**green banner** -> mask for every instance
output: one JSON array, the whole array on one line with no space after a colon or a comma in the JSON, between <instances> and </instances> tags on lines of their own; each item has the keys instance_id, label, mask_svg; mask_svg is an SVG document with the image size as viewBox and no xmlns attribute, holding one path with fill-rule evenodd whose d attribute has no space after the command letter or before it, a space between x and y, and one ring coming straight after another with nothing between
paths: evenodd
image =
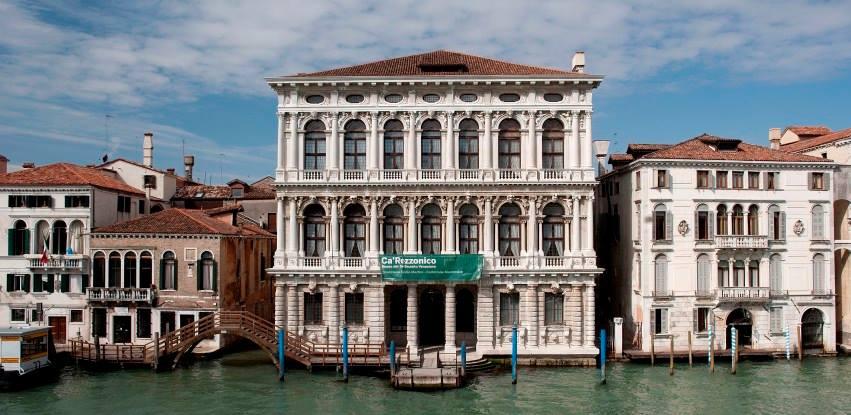
<instances>
[{"instance_id":1,"label":"green banner","mask_svg":"<svg viewBox=\"0 0 851 415\"><path fill-rule=\"evenodd\" d=\"M460 255L382 255L380 259L382 278L387 281L477 281L480 277L483 264L482 255L474 254L464 254Z\"/></svg>"}]
</instances>

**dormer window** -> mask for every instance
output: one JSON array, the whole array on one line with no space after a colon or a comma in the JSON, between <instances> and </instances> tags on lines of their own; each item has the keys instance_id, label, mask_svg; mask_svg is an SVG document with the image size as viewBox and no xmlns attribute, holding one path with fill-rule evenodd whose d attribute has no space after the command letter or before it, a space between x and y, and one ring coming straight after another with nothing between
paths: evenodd
<instances>
[{"instance_id":1,"label":"dormer window","mask_svg":"<svg viewBox=\"0 0 851 415\"><path fill-rule=\"evenodd\" d=\"M420 71L424 73L465 73L469 72L469 68L465 64L461 63L442 63L440 64L424 63L419 65Z\"/></svg>"},{"instance_id":2,"label":"dormer window","mask_svg":"<svg viewBox=\"0 0 851 415\"><path fill-rule=\"evenodd\" d=\"M241 188L232 188L231 191L231 196L234 198L240 198L244 197L244 190Z\"/></svg>"}]
</instances>

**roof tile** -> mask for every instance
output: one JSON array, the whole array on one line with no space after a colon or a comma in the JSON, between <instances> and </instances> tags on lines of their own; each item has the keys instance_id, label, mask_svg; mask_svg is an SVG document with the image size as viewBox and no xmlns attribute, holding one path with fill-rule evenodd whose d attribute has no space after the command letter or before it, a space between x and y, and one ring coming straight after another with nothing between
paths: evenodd
<instances>
[{"instance_id":1,"label":"roof tile","mask_svg":"<svg viewBox=\"0 0 851 415\"><path fill-rule=\"evenodd\" d=\"M159 212L123 222L95 229L93 232L99 234L117 233L128 234L167 234L190 235L231 235L250 234L264 236L272 236L272 234L253 225L247 225L241 232L239 227L233 226L217 219L213 218L203 211L177 208L171 208Z\"/></svg>"},{"instance_id":2,"label":"roof tile","mask_svg":"<svg viewBox=\"0 0 851 415\"><path fill-rule=\"evenodd\" d=\"M851 138L851 128L812 138L798 141L781 146L781 150L792 152L803 152L810 149L844 139Z\"/></svg>"},{"instance_id":3,"label":"roof tile","mask_svg":"<svg viewBox=\"0 0 851 415\"><path fill-rule=\"evenodd\" d=\"M126 193L145 195L142 191L129 185L117 178L111 176L108 172L101 169L90 167L85 167L69 163L54 163L46 165L22 170L6 174L0 175L0 185L13 186L91 186L103 189Z\"/></svg>"}]
</instances>

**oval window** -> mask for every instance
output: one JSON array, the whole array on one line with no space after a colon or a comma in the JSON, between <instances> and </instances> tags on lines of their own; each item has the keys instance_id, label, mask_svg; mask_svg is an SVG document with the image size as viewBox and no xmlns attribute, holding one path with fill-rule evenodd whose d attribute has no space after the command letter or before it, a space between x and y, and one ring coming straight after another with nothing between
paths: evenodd
<instances>
[{"instance_id":1,"label":"oval window","mask_svg":"<svg viewBox=\"0 0 851 415\"><path fill-rule=\"evenodd\" d=\"M468 93L466 94L461 94L460 96L460 100L464 102L475 102L478 98L476 94Z\"/></svg>"},{"instance_id":2,"label":"oval window","mask_svg":"<svg viewBox=\"0 0 851 415\"><path fill-rule=\"evenodd\" d=\"M516 102L520 100L520 96L518 94L510 93L504 93L506 94L501 94L499 97L500 101L505 102Z\"/></svg>"},{"instance_id":3,"label":"oval window","mask_svg":"<svg viewBox=\"0 0 851 415\"><path fill-rule=\"evenodd\" d=\"M359 94L354 94L350 95L347 95L345 99L347 103L360 103L364 101L364 96Z\"/></svg>"},{"instance_id":4,"label":"oval window","mask_svg":"<svg viewBox=\"0 0 851 415\"><path fill-rule=\"evenodd\" d=\"M559 102L563 100L563 95L558 93L548 93L544 94L544 100L548 102Z\"/></svg>"},{"instance_id":5,"label":"oval window","mask_svg":"<svg viewBox=\"0 0 851 415\"><path fill-rule=\"evenodd\" d=\"M402 95L398 94L389 94L384 97L384 100L389 103L398 103L402 101Z\"/></svg>"},{"instance_id":6,"label":"oval window","mask_svg":"<svg viewBox=\"0 0 851 415\"><path fill-rule=\"evenodd\" d=\"M311 95L306 97L306 102L312 104L318 104L323 102L324 100L324 96L320 95Z\"/></svg>"},{"instance_id":7,"label":"oval window","mask_svg":"<svg viewBox=\"0 0 851 415\"><path fill-rule=\"evenodd\" d=\"M440 100L440 96L436 94L427 94L422 97L423 101L427 102L428 103L435 103L439 101Z\"/></svg>"}]
</instances>

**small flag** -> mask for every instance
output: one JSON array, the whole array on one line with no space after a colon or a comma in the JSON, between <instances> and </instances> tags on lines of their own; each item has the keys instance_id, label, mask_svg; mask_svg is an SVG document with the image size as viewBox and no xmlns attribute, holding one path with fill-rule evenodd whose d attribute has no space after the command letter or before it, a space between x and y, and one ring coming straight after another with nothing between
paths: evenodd
<instances>
[{"instance_id":1,"label":"small flag","mask_svg":"<svg viewBox=\"0 0 851 415\"><path fill-rule=\"evenodd\" d=\"M49 238L50 237L49 233L45 233L44 235L43 233L43 240L44 242L42 255L40 259L40 263L43 265L47 265L47 264L49 260L48 250Z\"/></svg>"}]
</instances>

